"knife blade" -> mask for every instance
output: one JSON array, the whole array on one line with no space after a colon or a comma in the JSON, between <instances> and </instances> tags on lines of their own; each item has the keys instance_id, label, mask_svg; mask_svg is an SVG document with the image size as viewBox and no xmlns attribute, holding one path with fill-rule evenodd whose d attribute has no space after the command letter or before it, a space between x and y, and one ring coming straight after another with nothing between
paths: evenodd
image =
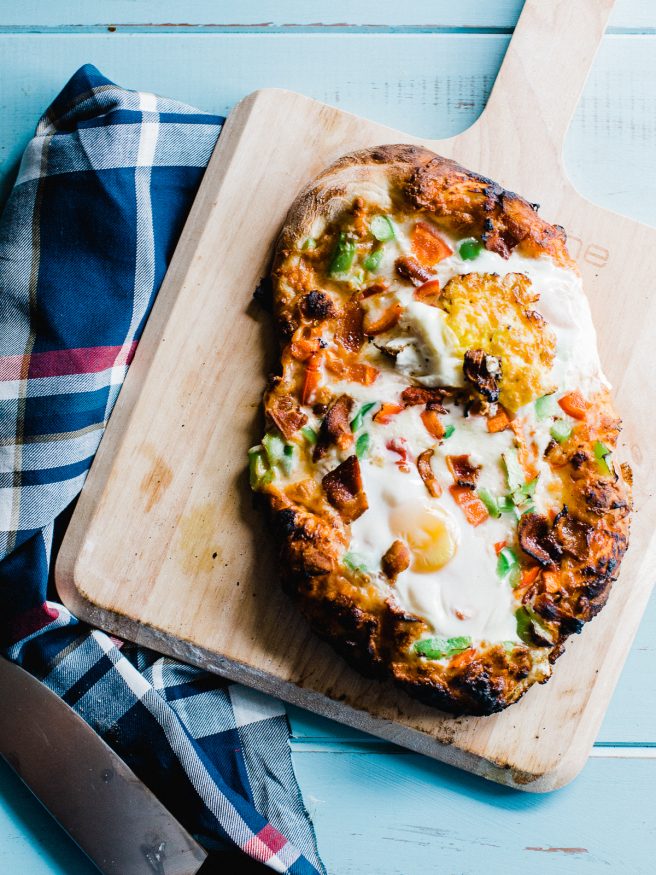
<instances>
[{"instance_id":1,"label":"knife blade","mask_svg":"<svg viewBox=\"0 0 656 875\"><path fill-rule=\"evenodd\" d=\"M58 696L20 667L0 657L0 754L78 845L105 875L196 875L208 855L139 779L91 728Z\"/></svg>"}]
</instances>

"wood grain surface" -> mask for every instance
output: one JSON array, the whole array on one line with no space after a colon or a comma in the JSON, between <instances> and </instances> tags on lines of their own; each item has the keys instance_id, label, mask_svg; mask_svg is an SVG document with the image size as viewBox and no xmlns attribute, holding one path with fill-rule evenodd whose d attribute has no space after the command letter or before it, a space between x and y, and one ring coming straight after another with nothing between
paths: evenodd
<instances>
[{"instance_id":1,"label":"wood grain surface","mask_svg":"<svg viewBox=\"0 0 656 875\"><path fill-rule=\"evenodd\" d=\"M475 125L454 139L425 143L541 203L543 215L568 226L591 300L606 369L616 388L625 420L625 448L636 470L638 511L630 551L608 607L560 661L553 681L504 713L487 719L447 718L383 685L366 681L351 671L311 634L273 582L271 548L250 505L243 469L243 452L258 431L257 412L268 356L261 316L249 306L250 293L265 272L271 246L291 200L306 180L345 151L380 142L420 141L286 92L260 91L240 104L226 125L60 553L57 573L60 592L73 611L94 623L495 780L531 790L547 790L571 780L587 757L651 589L654 562L653 507L646 490L653 477L652 462L639 452L651 439L644 398L656 399L656 383L638 367L655 340L649 292L649 259L624 263L623 254L629 245L650 253L656 242L655 232L586 203L568 183L561 162L562 142L610 10L609 0L589 0L575 7L560 0L531 0L526 5L485 112ZM623 319L618 323L613 306L618 286L623 287ZM248 369L236 364L248 349Z\"/></svg>"}]
</instances>

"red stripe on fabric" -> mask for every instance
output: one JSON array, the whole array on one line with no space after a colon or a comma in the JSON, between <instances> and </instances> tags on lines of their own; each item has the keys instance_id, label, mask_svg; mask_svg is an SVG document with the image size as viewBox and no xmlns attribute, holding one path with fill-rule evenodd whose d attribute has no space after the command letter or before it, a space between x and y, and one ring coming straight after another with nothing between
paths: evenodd
<instances>
[{"instance_id":1,"label":"red stripe on fabric","mask_svg":"<svg viewBox=\"0 0 656 875\"><path fill-rule=\"evenodd\" d=\"M29 379L99 372L115 366L118 358L124 359L124 346L101 346L94 347L58 350L34 353L29 358L28 375ZM25 356L16 355L0 357L0 381L16 380L24 377L25 363ZM134 340L129 346L125 364L129 364L133 357L138 343Z\"/></svg>"},{"instance_id":2,"label":"red stripe on fabric","mask_svg":"<svg viewBox=\"0 0 656 875\"><path fill-rule=\"evenodd\" d=\"M270 824L268 824L256 835L272 852L276 853L287 843L287 839Z\"/></svg>"},{"instance_id":3,"label":"red stripe on fabric","mask_svg":"<svg viewBox=\"0 0 656 875\"><path fill-rule=\"evenodd\" d=\"M279 850L287 844L287 839L269 823L261 830L243 845L242 850L254 859L260 862L265 863L275 856Z\"/></svg>"},{"instance_id":4,"label":"red stripe on fabric","mask_svg":"<svg viewBox=\"0 0 656 875\"><path fill-rule=\"evenodd\" d=\"M55 608L44 603L8 619L8 633L9 644L15 643L26 637L35 633L47 626L59 617L59 611Z\"/></svg>"},{"instance_id":5,"label":"red stripe on fabric","mask_svg":"<svg viewBox=\"0 0 656 875\"><path fill-rule=\"evenodd\" d=\"M276 855L255 835L242 846L242 851L255 860L259 862L265 863Z\"/></svg>"}]
</instances>

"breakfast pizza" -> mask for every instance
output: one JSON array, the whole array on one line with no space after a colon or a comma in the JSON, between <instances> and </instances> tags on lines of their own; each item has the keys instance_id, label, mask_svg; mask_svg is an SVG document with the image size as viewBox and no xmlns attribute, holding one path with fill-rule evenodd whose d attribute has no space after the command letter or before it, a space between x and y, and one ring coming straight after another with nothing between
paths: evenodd
<instances>
[{"instance_id":1,"label":"breakfast pizza","mask_svg":"<svg viewBox=\"0 0 656 875\"><path fill-rule=\"evenodd\" d=\"M578 631L603 608L628 543L631 471L615 454L620 425L598 357L595 332L577 268L567 252L564 230L539 218L537 206L423 147L394 144L352 153L337 161L305 188L293 204L277 244L272 272L274 313L281 350L279 367L265 393L266 434L249 452L251 487L266 498L279 548L282 580L315 630L364 675L392 679L413 697L457 714L490 714L516 702L533 683L547 681L569 635Z\"/></svg>"}]
</instances>

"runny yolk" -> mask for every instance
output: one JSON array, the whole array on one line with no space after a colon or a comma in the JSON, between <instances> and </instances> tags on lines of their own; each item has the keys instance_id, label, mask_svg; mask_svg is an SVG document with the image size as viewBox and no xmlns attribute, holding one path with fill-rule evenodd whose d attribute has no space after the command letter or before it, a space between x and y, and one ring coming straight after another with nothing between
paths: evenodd
<instances>
[{"instance_id":1,"label":"runny yolk","mask_svg":"<svg viewBox=\"0 0 656 875\"><path fill-rule=\"evenodd\" d=\"M404 503L393 509L390 514L390 530L406 543L412 554L411 570L417 572L435 572L448 563L455 554L457 545L453 524L446 515L434 508L408 503Z\"/></svg>"}]
</instances>

